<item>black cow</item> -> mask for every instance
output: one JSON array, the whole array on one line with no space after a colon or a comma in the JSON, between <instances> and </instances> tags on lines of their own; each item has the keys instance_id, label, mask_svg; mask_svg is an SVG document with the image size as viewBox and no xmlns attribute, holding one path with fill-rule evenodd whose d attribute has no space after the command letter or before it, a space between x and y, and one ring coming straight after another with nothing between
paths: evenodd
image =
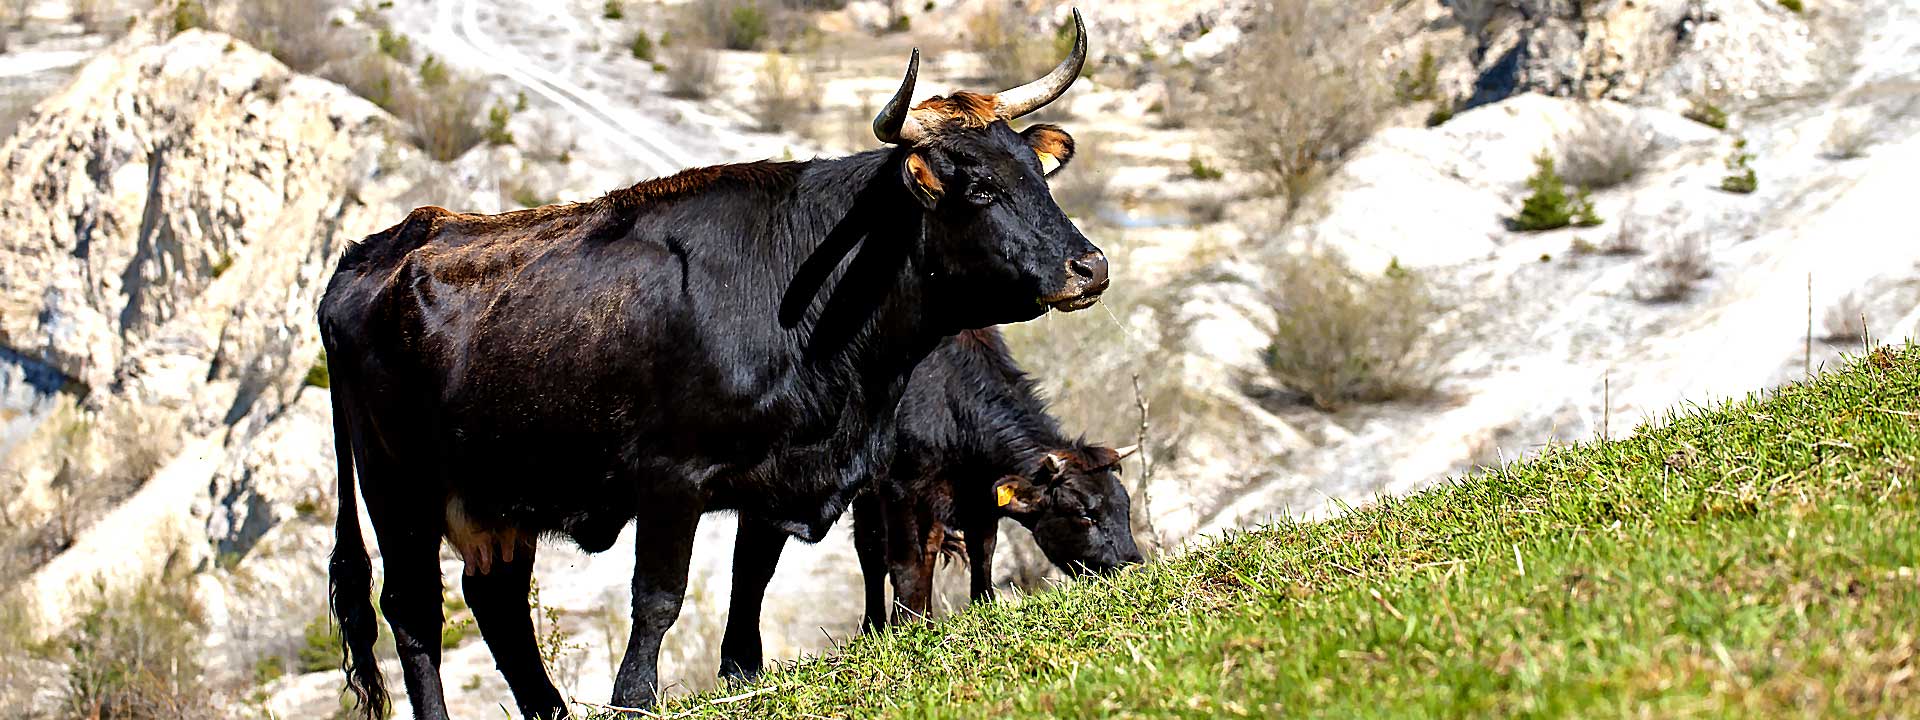
<instances>
[{"instance_id":1,"label":"black cow","mask_svg":"<svg viewBox=\"0 0 1920 720\"><path fill-rule=\"evenodd\" d=\"M914 372L898 411L898 440L889 472L854 500L855 541L865 583L865 627L872 629L888 623L885 581L891 576L899 614L925 618L931 610L935 560L962 541L970 566L972 600L992 597L992 559L1000 520L1008 516L1029 529L1045 555L1062 570L1102 572L1142 560L1130 528L1129 497L1115 473L1132 448L1112 449L1067 438L995 329L963 332L941 344ZM741 522L737 531L732 606L722 648L722 676L751 677L763 664L758 620L764 593L786 539L782 532Z\"/></svg>"},{"instance_id":2,"label":"black cow","mask_svg":"<svg viewBox=\"0 0 1920 720\"><path fill-rule=\"evenodd\" d=\"M376 635L370 565L356 519L355 470L386 568L380 608L391 627L416 718L447 718L439 674L442 587L436 555L444 536L466 561L465 596L523 714L558 718L568 711L541 666L526 600L538 537L565 537L591 553L607 549L624 526L638 519L631 637L615 681L614 705L646 708L655 702L659 643L681 608L696 522L704 511L735 510L752 523L815 542L892 454L896 406L913 369L941 338L961 331L1091 306L1108 286L1107 260L1067 219L1048 193L1042 170L1070 160L1072 137L1048 124L1014 132L1008 121L1036 110L1068 89L1085 59L1086 45L1076 12L1076 44L1070 56L1045 78L997 95L958 93L909 106L917 72L916 50L900 88L874 121L876 135L891 147L843 158L702 168L620 190L592 202L480 217L427 208L346 250L319 306L319 323L333 374L339 513L330 572L332 608L345 633L347 682L367 715L381 714L388 702L372 650Z\"/></svg>"}]
</instances>

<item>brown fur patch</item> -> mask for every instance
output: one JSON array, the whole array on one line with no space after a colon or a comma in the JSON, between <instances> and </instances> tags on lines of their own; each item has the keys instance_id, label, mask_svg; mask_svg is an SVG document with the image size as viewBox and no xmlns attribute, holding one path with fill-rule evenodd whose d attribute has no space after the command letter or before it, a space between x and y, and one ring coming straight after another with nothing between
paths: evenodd
<instances>
[{"instance_id":1,"label":"brown fur patch","mask_svg":"<svg viewBox=\"0 0 1920 720\"><path fill-rule=\"evenodd\" d=\"M909 170L915 182L932 198L937 200L945 191L942 183L926 161L919 153L919 151L909 155L906 161Z\"/></svg>"},{"instance_id":2,"label":"brown fur patch","mask_svg":"<svg viewBox=\"0 0 1920 720\"><path fill-rule=\"evenodd\" d=\"M929 132L985 127L1000 118L998 96L959 91L949 96L935 96L918 103L912 110Z\"/></svg>"},{"instance_id":3,"label":"brown fur patch","mask_svg":"<svg viewBox=\"0 0 1920 720\"><path fill-rule=\"evenodd\" d=\"M1074 140L1070 135L1056 126L1042 124L1035 126L1026 131L1026 138L1029 145L1036 152L1051 155L1063 163L1070 159L1074 152Z\"/></svg>"},{"instance_id":4,"label":"brown fur patch","mask_svg":"<svg viewBox=\"0 0 1920 720\"><path fill-rule=\"evenodd\" d=\"M729 184L752 187L767 187L792 177L797 171L798 163L789 162L759 161L747 163L720 165L688 169L667 177L644 181L627 188L611 192L606 199L618 208L627 209L697 193L712 187Z\"/></svg>"}]
</instances>

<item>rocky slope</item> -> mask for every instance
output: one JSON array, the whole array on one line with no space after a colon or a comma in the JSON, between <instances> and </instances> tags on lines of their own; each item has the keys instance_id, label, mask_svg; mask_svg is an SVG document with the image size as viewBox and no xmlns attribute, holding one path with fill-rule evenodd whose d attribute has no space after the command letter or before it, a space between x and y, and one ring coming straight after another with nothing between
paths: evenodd
<instances>
[{"instance_id":1,"label":"rocky slope","mask_svg":"<svg viewBox=\"0 0 1920 720\"><path fill-rule=\"evenodd\" d=\"M324 394L302 384L320 354L312 313L339 248L400 216L393 199L403 188L412 150L388 144L396 124L371 104L328 82L290 73L270 57L216 33L189 31L163 43L136 35L89 62L66 89L42 102L0 150L6 170L0 196L0 391L6 422L0 436L0 494L9 537L8 602L28 611L34 638L57 634L103 580L108 591L151 579L167 564L197 569L215 649L232 639L297 637L322 595L323 546L310 543L319 509L331 507L330 423Z\"/></svg>"}]
</instances>

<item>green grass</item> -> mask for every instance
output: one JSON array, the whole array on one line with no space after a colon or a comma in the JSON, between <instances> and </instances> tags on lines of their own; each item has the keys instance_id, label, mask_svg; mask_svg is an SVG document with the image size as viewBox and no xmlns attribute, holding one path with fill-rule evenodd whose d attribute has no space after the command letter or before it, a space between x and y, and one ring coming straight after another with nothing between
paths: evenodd
<instances>
[{"instance_id":1,"label":"green grass","mask_svg":"<svg viewBox=\"0 0 1920 720\"><path fill-rule=\"evenodd\" d=\"M834 653L772 671L757 685L678 699L659 711L669 717L1452 717L1511 716L1650 717L1913 716L1920 711L1920 491L1920 347L1876 350L1846 369L1719 407L1686 412L1620 441L1550 449L1536 459L1359 508L1325 522L1287 522L1222 538L1115 577L967 610L941 623L854 640Z\"/></svg>"}]
</instances>

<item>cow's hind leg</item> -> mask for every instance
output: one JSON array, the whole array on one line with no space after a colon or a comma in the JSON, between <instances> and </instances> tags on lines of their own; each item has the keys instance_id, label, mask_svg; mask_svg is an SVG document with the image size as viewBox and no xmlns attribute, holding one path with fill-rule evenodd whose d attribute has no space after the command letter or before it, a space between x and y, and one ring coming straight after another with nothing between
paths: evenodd
<instances>
[{"instance_id":1,"label":"cow's hind leg","mask_svg":"<svg viewBox=\"0 0 1920 720\"><path fill-rule=\"evenodd\" d=\"M567 707L542 664L528 602L530 585L537 544L530 538L509 541L517 544L510 560L504 557L493 559L489 572L468 574L463 577L463 593L485 642L508 685L523 716L529 719L556 720L567 717Z\"/></svg>"},{"instance_id":2,"label":"cow's hind leg","mask_svg":"<svg viewBox=\"0 0 1920 720\"><path fill-rule=\"evenodd\" d=\"M691 552L701 506L693 501L650 500L639 505L649 508L636 523L636 561L632 589L632 624L628 646L615 680L612 704L621 707L651 708L658 696L658 657L662 639L679 614L685 594Z\"/></svg>"},{"instance_id":3,"label":"cow's hind leg","mask_svg":"<svg viewBox=\"0 0 1920 720\"><path fill-rule=\"evenodd\" d=\"M440 676L443 587L438 560L440 536L436 522L430 530L418 526L406 527L396 525L379 529L385 574L381 608L393 632L408 695L418 720L446 720L448 716Z\"/></svg>"},{"instance_id":4,"label":"cow's hind leg","mask_svg":"<svg viewBox=\"0 0 1920 720\"><path fill-rule=\"evenodd\" d=\"M763 646L760 628L763 601L787 538L786 533L754 517L744 515L739 517L732 572L732 589L726 629L721 646L721 677L731 679L751 679L759 675L763 661Z\"/></svg>"}]
</instances>

